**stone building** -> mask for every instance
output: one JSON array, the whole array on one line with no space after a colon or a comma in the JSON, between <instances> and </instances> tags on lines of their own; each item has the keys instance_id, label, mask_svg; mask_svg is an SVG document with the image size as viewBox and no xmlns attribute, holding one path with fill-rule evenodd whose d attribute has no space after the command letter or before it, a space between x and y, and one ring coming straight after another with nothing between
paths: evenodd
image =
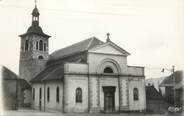
<instances>
[{"instance_id":1,"label":"stone building","mask_svg":"<svg viewBox=\"0 0 184 116\"><path fill-rule=\"evenodd\" d=\"M114 112L133 111L141 111L145 110L146 106L145 87L145 82L144 67L136 66L127 66L127 57L131 54L111 41L107 33L107 41L103 42L95 37L90 38L62 49L56 51L49 55L48 50L49 50L48 43L49 36L44 33L39 25L39 12L36 5L32 13L32 24L29 28L25 34L21 35L20 71L20 76L30 82L33 90L28 90L27 98L31 96L28 101L32 104L32 108L47 111L73 112L83 112L88 113L101 112L110 113Z\"/></svg>"},{"instance_id":2,"label":"stone building","mask_svg":"<svg viewBox=\"0 0 184 116\"><path fill-rule=\"evenodd\" d=\"M29 89L30 87L30 85L25 80L18 77L18 75L17 75L9 69L7 67L3 66L2 65L1 71L2 69L2 85L3 91L2 96L3 94L2 98L3 98L4 109L9 110L15 110L19 108L17 107L23 106L24 102L24 90Z\"/></svg>"},{"instance_id":3,"label":"stone building","mask_svg":"<svg viewBox=\"0 0 184 116\"><path fill-rule=\"evenodd\" d=\"M176 71L172 74L166 77L165 78L162 82L161 81L160 87L164 87L165 89L165 98L167 102L171 105L174 105L179 107L183 107L183 87L184 89L183 82L183 71L179 70L181 71ZM174 92L175 90L175 94L174 96Z\"/></svg>"}]
</instances>

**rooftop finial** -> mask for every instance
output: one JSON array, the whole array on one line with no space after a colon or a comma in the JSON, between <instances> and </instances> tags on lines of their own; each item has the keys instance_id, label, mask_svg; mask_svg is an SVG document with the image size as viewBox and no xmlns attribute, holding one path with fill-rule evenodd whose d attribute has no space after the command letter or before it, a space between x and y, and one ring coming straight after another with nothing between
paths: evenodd
<instances>
[{"instance_id":1,"label":"rooftop finial","mask_svg":"<svg viewBox=\"0 0 184 116\"><path fill-rule=\"evenodd\" d=\"M106 42L109 42L110 40L109 35L110 37L110 33L108 31L107 36Z\"/></svg>"},{"instance_id":2,"label":"rooftop finial","mask_svg":"<svg viewBox=\"0 0 184 116\"><path fill-rule=\"evenodd\" d=\"M37 8L37 0L35 0L35 8Z\"/></svg>"}]
</instances>

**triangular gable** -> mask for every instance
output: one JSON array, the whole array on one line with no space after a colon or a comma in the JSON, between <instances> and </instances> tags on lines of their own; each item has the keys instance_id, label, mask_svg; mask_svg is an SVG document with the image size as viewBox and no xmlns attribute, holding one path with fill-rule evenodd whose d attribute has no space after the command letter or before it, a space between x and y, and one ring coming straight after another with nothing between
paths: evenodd
<instances>
[{"instance_id":1,"label":"triangular gable","mask_svg":"<svg viewBox=\"0 0 184 116\"><path fill-rule=\"evenodd\" d=\"M88 50L90 51L88 52L99 53L109 54L122 55L127 56L131 54L129 53L115 44L114 43L110 41L111 42L108 42L98 46Z\"/></svg>"}]
</instances>

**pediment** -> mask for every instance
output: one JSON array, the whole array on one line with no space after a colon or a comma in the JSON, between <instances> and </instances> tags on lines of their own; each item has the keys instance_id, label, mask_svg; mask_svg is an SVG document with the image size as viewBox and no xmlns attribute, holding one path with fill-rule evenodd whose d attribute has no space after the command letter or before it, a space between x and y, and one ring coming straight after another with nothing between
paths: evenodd
<instances>
[{"instance_id":1,"label":"pediment","mask_svg":"<svg viewBox=\"0 0 184 116\"><path fill-rule=\"evenodd\" d=\"M96 53L108 54L121 55L127 56L130 54L124 50L116 45L112 43L106 43L104 44L103 44L94 48L90 49L89 52Z\"/></svg>"}]
</instances>

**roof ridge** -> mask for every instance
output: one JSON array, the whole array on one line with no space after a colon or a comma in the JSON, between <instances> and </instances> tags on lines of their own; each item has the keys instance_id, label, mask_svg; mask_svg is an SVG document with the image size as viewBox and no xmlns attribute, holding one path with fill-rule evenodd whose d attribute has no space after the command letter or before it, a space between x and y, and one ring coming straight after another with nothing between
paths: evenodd
<instances>
[{"instance_id":1,"label":"roof ridge","mask_svg":"<svg viewBox=\"0 0 184 116\"><path fill-rule=\"evenodd\" d=\"M2 66L2 70L6 70L12 73L18 77L19 77L18 74L17 74L7 67L3 65Z\"/></svg>"},{"instance_id":2,"label":"roof ridge","mask_svg":"<svg viewBox=\"0 0 184 116\"><path fill-rule=\"evenodd\" d=\"M91 39L93 38L87 38L89 39L85 39L76 43L74 43L71 45L69 45L63 48L59 49L55 51L50 54L52 57L52 53L53 54L59 51L70 47L78 44Z\"/></svg>"},{"instance_id":3,"label":"roof ridge","mask_svg":"<svg viewBox=\"0 0 184 116\"><path fill-rule=\"evenodd\" d=\"M91 39L86 48L84 49L87 50L88 50L95 38L96 37L92 37L89 39Z\"/></svg>"},{"instance_id":4,"label":"roof ridge","mask_svg":"<svg viewBox=\"0 0 184 116\"><path fill-rule=\"evenodd\" d=\"M79 53L87 51L92 47L93 47L101 42L101 41L94 36L91 37L87 39L81 40L83 41L78 42L66 47L59 49L55 51L50 54L49 55L49 59L52 60L60 58L66 56L76 53Z\"/></svg>"},{"instance_id":5,"label":"roof ridge","mask_svg":"<svg viewBox=\"0 0 184 116\"><path fill-rule=\"evenodd\" d=\"M17 74L7 67L3 65L1 66L2 70L1 68L2 72L2 77L4 78L4 79L9 79L5 77L5 78L4 77L4 75L7 75L8 74L10 78L11 76L11 79L21 79L23 78L20 78ZM14 78L12 78L12 77L13 77Z\"/></svg>"}]
</instances>

